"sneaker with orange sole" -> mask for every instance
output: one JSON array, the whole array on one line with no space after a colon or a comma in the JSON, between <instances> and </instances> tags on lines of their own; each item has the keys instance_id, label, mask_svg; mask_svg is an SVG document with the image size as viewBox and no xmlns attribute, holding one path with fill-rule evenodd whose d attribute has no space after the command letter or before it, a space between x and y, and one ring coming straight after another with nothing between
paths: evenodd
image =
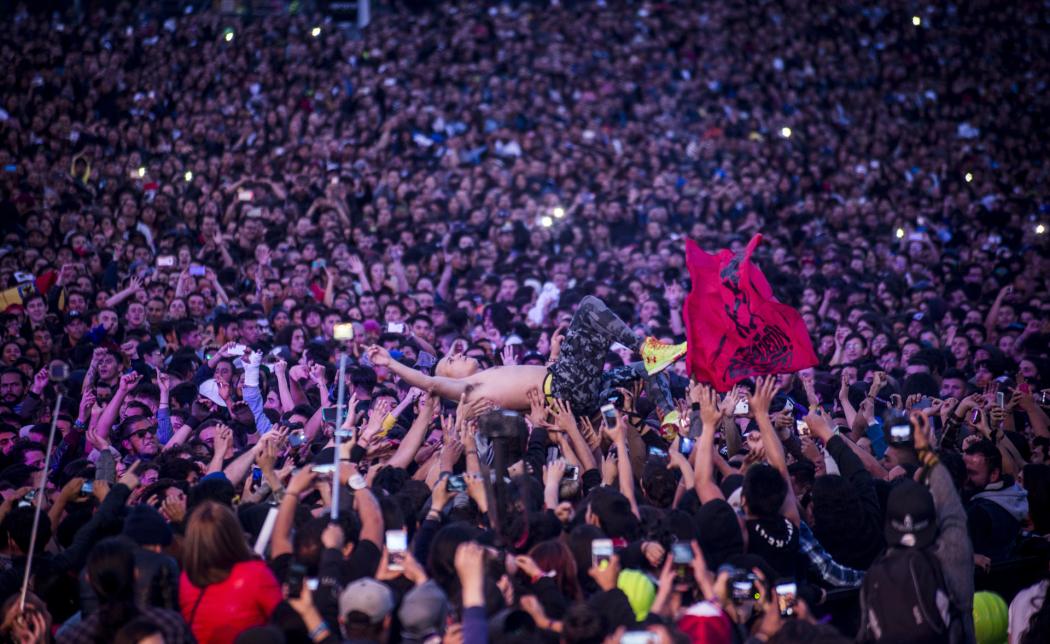
<instances>
[{"instance_id":1,"label":"sneaker with orange sole","mask_svg":"<svg viewBox=\"0 0 1050 644\"><path fill-rule=\"evenodd\" d=\"M640 351L647 374L651 376L660 373L687 353L687 342L674 345L663 343L652 337L647 337L642 346Z\"/></svg>"}]
</instances>

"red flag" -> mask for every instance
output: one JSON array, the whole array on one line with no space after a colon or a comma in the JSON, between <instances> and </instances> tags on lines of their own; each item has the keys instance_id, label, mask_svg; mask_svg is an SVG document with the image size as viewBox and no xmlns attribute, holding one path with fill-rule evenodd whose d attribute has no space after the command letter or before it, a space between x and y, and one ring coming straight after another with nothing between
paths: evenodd
<instances>
[{"instance_id":1,"label":"red flag","mask_svg":"<svg viewBox=\"0 0 1050 644\"><path fill-rule=\"evenodd\" d=\"M687 367L691 375L699 381L711 384L720 391L726 391L739 381L753 376L793 372L816 365L818 361L805 325L797 311L775 299L764 275L751 261L751 255L763 237L757 233L739 256L724 248L714 256L702 250L691 239L686 242L686 260L693 286L683 305L688 342Z\"/></svg>"}]
</instances>

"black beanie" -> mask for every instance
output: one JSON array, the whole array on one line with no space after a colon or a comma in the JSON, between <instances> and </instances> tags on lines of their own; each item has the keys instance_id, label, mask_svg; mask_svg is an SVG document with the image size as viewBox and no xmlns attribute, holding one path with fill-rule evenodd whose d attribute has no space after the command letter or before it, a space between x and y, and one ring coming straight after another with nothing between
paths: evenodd
<instances>
[{"instance_id":1,"label":"black beanie","mask_svg":"<svg viewBox=\"0 0 1050 644\"><path fill-rule=\"evenodd\" d=\"M140 504L130 508L125 518L122 534L136 542L140 546L154 545L167 546L172 542L172 531L158 510L148 504Z\"/></svg>"}]
</instances>

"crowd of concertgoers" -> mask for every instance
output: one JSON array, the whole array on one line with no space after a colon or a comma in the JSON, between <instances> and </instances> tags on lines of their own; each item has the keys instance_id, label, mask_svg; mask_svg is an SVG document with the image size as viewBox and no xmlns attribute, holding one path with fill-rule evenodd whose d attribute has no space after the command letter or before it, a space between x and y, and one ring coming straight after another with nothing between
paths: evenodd
<instances>
[{"instance_id":1,"label":"crowd of concertgoers","mask_svg":"<svg viewBox=\"0 0 1050 644\"><path fill-rule=\"evenodd\" d=\"M315 17L284 13L253 19L208 12L158 18L125 3L76 15L7 6L0 30L0 221L0 367L0 631L21 644L49 642L629 642L1050 642L1048 584L989 593L980 580L1019 559L1046 579L1050 526L1050 264L1047 260L1046 126L1050 50L1047 3L766 0L492 4L466 0L418 8L383 8L360 35ZM603 392L616 411L576 410L537 390L517 417L475 395L449 401L396 375L408 368L440 378L498 366L555 364L580 299L594 294L643 338L683 341L684 239L739 251L754 232L766 237L756 256L779 299L800 310L821 361L813 370L749 380L720 394L689 380L682 360L668 370L673 411L640 379ZM347 417L335 452L339 357L347 355ZM18 604L37 505L41 511L25 609ZM606 371L639 359L630 346L610 342Z\"/></svg>"}]
</instances>

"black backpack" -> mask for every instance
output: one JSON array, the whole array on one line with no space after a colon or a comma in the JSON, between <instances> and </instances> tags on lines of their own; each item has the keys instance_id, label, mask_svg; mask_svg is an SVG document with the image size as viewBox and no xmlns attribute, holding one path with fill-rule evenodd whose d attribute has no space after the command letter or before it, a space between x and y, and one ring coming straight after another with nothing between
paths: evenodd
<instances>
[{"instance_id":1,"label":"black backpack","mask_svg":"<svg viewBox=\"0 0 1050 644\"><path fill-rule=\"evenodd\" d=\"M948 642L951 625L958 620L959 612L951 600L938 560L928 550L915 548L890 548L874 562L866 574L861 590L861 629L858 639L865 642L879 642L909 644Z\"/></svg>"}]
</instances>

